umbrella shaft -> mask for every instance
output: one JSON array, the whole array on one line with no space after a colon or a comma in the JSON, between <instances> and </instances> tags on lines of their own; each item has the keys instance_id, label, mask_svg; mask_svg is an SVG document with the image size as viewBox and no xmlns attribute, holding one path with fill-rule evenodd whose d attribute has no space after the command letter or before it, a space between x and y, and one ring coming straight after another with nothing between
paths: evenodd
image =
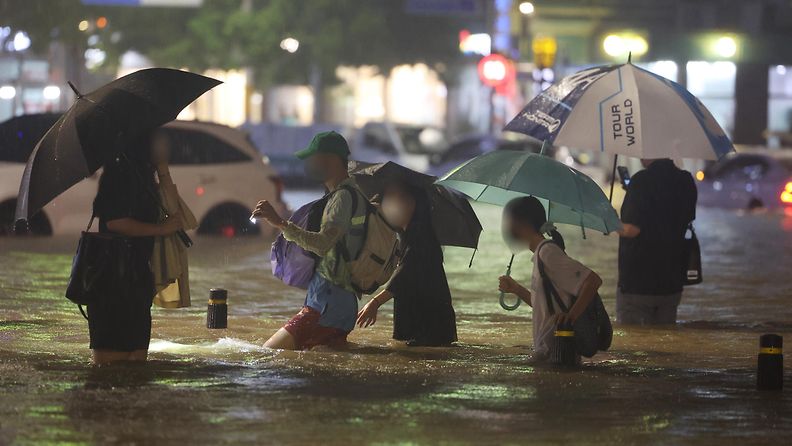
<instances>
[{"instance_id":1,"label":"umbrella shaft","mask_svg":"<svg viewBox=\"0 0 792 446\"><path fill-rule=\"evenodd\" d=\"M191 239L186 233L184 230L180 230L176 232L176 233L179 238L185 246L189 248L193 245L193 241Z\"/></svg>"}]
</instances>

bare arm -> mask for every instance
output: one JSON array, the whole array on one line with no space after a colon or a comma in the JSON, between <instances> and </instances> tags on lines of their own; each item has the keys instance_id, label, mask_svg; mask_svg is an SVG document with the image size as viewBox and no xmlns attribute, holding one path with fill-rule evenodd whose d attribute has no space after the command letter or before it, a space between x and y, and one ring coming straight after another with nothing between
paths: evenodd
<instances>
[{"instance_id":1,"label":"bare arm","mask_svg":"<svg viewBox=\"0 0 792 446\"><path fill-rule=\"evenodd\" d=\"M393 298L393 294L386 289L380 292L367 303L359 312L356 322L359 327L364 328L376 324L378 308L383 304Z\"/></svg>"},{"instance_id":2,"label":"bare arm","mask_svg":"<svg viewBox=\"0 0 792 446\"><path fill-rule=\"evenodd\" d=\"M511 277L506 275L499 277L499 290L505 293L509 293L517 295L522 301L531 306L531 292Z\"/></svg>"},{"instance_id":3,"label":"bare arm","mask_svg":"<svg viewBox=\"0 0 792 446\"><path fill-rule=\"evenodd\" d=\"M627 223L623 223L622 229L618 232L620 237L627 238L635 238L640 234L641 230L639 226L632 224Z\"/></svg>"},{"instance_id":4,"label":"bare arm","mask_svg":"<svg viewBox=\"0 0 792 446\"><path fill-rule=\"evenodd\" d=\"M531 291L526 288L520 285L519 290L515 293L521 300L527 304L532 307L531 300Z\"/></svg>"},{"instance_id":5,"label":"bare arm","mask_svg":"<svg viewBox=\"0 0 792 446\"><path fill-rule=\"evenodd\" d=\"M582 284L575 303L570 310L568 315L573 323L583 312L588 306L596 295L599 289L602 284L602 280L598 274L591 272L587 277Z\"/></svg>"},{"instance_id":6,"label":"bare arm","mask_svg":"<svg viewBox=\"0 0 792 446\"><path fill-rule=\"evenodd\" d=\"M386 289L384 289L378 293L372 300L375 300L377 303L379 307L393 298L393 294L389 291Z\"/></svg>"}]
</instances>

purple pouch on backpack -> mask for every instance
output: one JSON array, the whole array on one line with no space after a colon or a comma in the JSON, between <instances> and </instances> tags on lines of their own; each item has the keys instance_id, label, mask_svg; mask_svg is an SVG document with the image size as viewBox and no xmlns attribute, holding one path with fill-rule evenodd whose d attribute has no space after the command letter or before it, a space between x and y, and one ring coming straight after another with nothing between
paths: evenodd
<instances>
[{"instance_id":1,"label":"purple pouch on backpack","mask_svg":"<svg viewBox=\"0 0 792 446\"><path fill-rule=\"evenodd\" d=\"M272 269L273 275L288 285L303 289L307 289L315 270L318 257L310 252L305 250L293 242L286 240L281 233L272 245L271 256ZM316 208L318 203L324 200L324 198L309 203L299 208L288 220L300 228L317 230L315 228L308 228L312 212Z\"/></svg>"}]
</instances>

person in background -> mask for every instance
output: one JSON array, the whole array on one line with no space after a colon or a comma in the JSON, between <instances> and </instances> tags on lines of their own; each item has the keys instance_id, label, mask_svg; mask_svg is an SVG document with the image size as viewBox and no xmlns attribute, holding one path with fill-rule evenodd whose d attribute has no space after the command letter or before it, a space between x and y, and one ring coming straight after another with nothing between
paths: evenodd
<instances>
[{"instance_id":1,"label":"person in background","mask_svg":"<svg viewBox=\"0 0 792 446\"><path fill-rule=\"evenodd\" d=\"M565 322L574 323L596 295L602 283L601 278L594 272L565 253L564 241L553 225L547 221L544 206L534 197L519 197L510 201L504 209L503 224L504 236L514 252L527 249L534 253L531 284L528 289L509 276L500 276L499 281L499 291L515 294L533 308L533 322L534 361L542 361L548 359L551 344L557 325ZM547 275L557 290L569 312L562 312L558 305L546 296L538 265L540 258L543 264ZM552 240L548 240L543 236L550 233ZM573 306L572 296L577 296ZM549 299L553 307L548 306Z\"/></svg>"},{"instance_id":2,"label":"person in background","mask_svg":"<svg viewBox=\"0 0 792 446\"><path fill-rule=\"evenodd\" d=\"M318 345L339 346L346 344L347 335L354 328L358 307L358 296L353 286L348 265L337 248L340 243L345 243L349 252L358 252L363 245L365 234L362 226L365 221L366 207L359 204L355 210L352 193L358 193L357 201L361 202L366 199L347 170L349 151L347 141L338 133L331 131L317 134L307 148L297 153L297 157L305 161L306 174L309 179L324 184L330 195L323 212L319 232L314 232L303 229L282 218L266 200L259 202L251 215L281 230L285 238L320 257L302 309L265 342L265 346L271 348L297 350L308 349Z\"/></svg>"},{"instance_id":3,"label":"person in background","mask_svg":"<svg viewBox=\"0 0 792 446\"><path fill-rule=\"evenodd\" d=\"M399 266L385 289L372 298L358 314L357 322L360 327L368 327L376 322L378 308L390 299L394 298L394 316L393 339L406 341L408 346L438 346L449 345L457 340L455 316L448 284L443 266L443 252L435 234L430 215L431 209L426 192L402 183L392 183L385 189L382 199L382 212L389 223L401 230L401 250L404 254Z\"/></svg>"},{"instance_id":4,"label":"person in background","mask_svg":"<svg viewBox=\"0 0 792 446\"><path fill-rule=\"evenodd\" d=\"M181 219L179 214L172 215L163 222L159 222L160 208L155 176L159 176L161 181L168 173L167 159L156 149L157 131L131 144L123 150L118 158L105 164L93 206L95 216L99 218L99 232L118 234L130 238L131 268L135 278L133 288L118 289L115 295L88 306L87 311L89 325L90 341L94 363L100 365L123 360L146 361L151 335L151 314L150 309L155 293L154 276L150 265L155 237L171 235L181 229Z\"/></svg>"},{"instance_id":5,"label":"person in background","mask_svg":"<svg viewBox=\"0 0 792 446\"><path fill-rule=\"evenodd\" d=\"M617 305L617 321L622 324L652 325L657 324L676 324L677 308L681 300L684 268L683 243L687 226L695 219L697 189L690 173L676 167L671 159L642 159L645 169L635 174L630 181L621 210L622 228L619 243Z\"/></svg>"}]
</instances>

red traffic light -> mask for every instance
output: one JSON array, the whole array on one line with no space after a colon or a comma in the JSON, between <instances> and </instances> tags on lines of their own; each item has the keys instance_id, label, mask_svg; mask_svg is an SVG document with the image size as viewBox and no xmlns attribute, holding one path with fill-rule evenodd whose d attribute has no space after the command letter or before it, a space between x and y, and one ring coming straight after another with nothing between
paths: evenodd
<instances>
[{"instance_id":1,"label":"red traffic light","mask_svg":"<svg viewBox=\"0 0 792 446\"><path fill-rule=\"evenodd\" d=\"M515 77L515 70L512 62L501 54L491 54L482 58L478 64L478 72L480 80L486 85L492 87L500 87L512 81Z\"/></svg>"}]
</instances>

